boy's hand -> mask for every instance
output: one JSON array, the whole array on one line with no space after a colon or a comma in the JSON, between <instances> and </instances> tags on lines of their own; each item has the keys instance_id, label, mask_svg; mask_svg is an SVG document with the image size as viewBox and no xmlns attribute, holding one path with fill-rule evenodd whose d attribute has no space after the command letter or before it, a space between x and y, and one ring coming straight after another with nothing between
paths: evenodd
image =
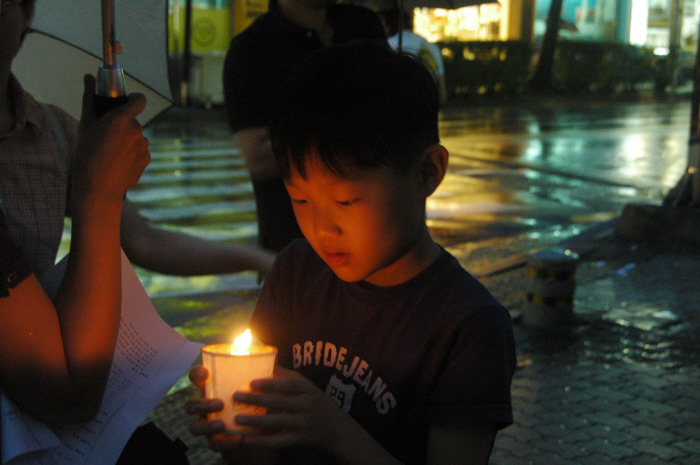
<instances>
[{"instance_id":1,"label":"boy's hand","mask_svg":"<svg viewBox=\"0 0 700 465\"><path fill-rule=\"evenodd\" d=\"M268 413L262 416L246 415L238 415L236 419L237 423L259 429L263 433L247 435L245 439L246 446L276 449L292 446L305 446L326 451L332 443L337 426L350 419L328 396L311 382L295 371L276 367L274 378L259 379L251 382L252 392L235 392L233 401L266 407ZM212 446L216 447L220 438L213 438Z\"/></svg>"},{"instance_id":2,"label":"boy's hand","mask_svg":"<svg viewBox=\"0 0 700 465\"><path fill-rule=\"evenodd\" d=\"M235 392L233 398L237 402L267 407L268 412L265 416L239 415L235 418L237 423L259 429L262 433L243 436L219 434L225 432L224 422L207 420L207 414L222 410L224 405L220 399L204 399L204 383L208 376L207 370L199 365L190 371L189 378L202 391L202 397L188 400L185 405L186 412L200 417L190 423L189 430L194 436L208 435L211 449L222 451L238 448L243 441L247 447L270 449L277 449L295 445L301 445L321 449L327 449L333 437L333 426L350 419L327 395L308 380L294 371L276 367L274 378L257 379L251 382L252 392Z\"/></svg>"},{"instance_id":3,"label":"boy's hand","mask_svg":"<svg viewBox=\"0 0 700 465\"><path fill-rule=\"evenodd\" d=\"M200 417L189 424L189 431L196 436L210 436L218 433L222 433L225 429L225 425L221 420L210 421L206 418L208 414L217 412L223 410L223 401L219 399L209 399L205 398L205 382L209 375L208 370L204 367L200 365L194 367L190 370L189 377L190 381L200 389L201 397L187 400L185 404L185 409L188 414Z\"/></svg>"},{"instance_id":4,"label":"boy's hand","mask_svg":"<svg viewBox=\"0 0 700 465\"><path fill-rule=\"evenodd\" d=\"M303 446L322 451L344 463L368 463L368 457L373 457L376 463L398 463L395 458L386 452L351 416L346 414L321 390L310 381L294 371L275 367L274 378L257 379L250 383L254 392L235 392L233 396L235 401L266 407L268 414L260 416L238 415L235 422L260 429L261 433L253 433L242 436L224 434L225 426L222 421L207 421L206 414L223 410L223 403L217 399L203 399L204 383L208 376L207 369L198 365L190 371L190 380L202 390L202 398L191 399L186 402L186 412L201 417L189 423L189 431L194 435L207 435L211 449L221 452L227 463L274 463L275 451L291 446Z\"/></svg>"}]
</instances>

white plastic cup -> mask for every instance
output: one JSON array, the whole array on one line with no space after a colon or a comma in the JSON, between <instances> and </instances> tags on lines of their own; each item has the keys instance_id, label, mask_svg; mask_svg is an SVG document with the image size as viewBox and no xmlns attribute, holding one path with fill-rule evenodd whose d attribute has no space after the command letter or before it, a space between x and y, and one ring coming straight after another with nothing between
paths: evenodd
<instances>
[{"instance_id":1,"label":"white plastic cup","mask_svg":"<svg viewBox=\"0 0 700 465\"><path fill-rule=\"evenodd\" d=\"M249 415L265 415L266 409L262 407L234 402L232 396L235 391L250 391L250 381L255 379L272 377L277 353L277 347L265 345L252 345L246 354L231 354L232 344L224 343L207 345L202 348L203 365L210 372L205 384L205 398L219 398L225 403L222 411L211 414L208 418L222 420L226 425L226 433L243 435L256 430L248 426L238 425L235 421L235 416L240 414Z\"/></svg>"}]
</instances>

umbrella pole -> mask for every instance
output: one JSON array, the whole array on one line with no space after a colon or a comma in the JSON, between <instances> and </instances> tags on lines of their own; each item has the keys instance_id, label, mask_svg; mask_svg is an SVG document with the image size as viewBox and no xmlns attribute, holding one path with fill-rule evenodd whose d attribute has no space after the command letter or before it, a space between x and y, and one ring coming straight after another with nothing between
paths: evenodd
<instances>
[{"instance_id":1,"label":"umbrella pole","mask_svg":"<svg viewBox=\"0 0 700 465\"><path fill-rule=\"evenodd\" d=\"M116 64L115 51L114 44L116 43L115 39L114 16L114 6L112 0L101 0L102 24L103 54L103 62L106 67L114 67Z\"/></svg>"},{"instance_id":2,"label":"umbrella pole","mask_svg":"<svg viewBox=\"0 0 700 465\"><path fill-rule=\"evenodd\" d=\"M115 40L114 15L114 6L112 0L101 0L103 52L103 64L98 68L96 80L95 103L95 111L98 118L113 108L126 102L126 98L125 79L123 69L116 62L116 55L121 53L121 44Z\"/></svg>"}]
</instances>

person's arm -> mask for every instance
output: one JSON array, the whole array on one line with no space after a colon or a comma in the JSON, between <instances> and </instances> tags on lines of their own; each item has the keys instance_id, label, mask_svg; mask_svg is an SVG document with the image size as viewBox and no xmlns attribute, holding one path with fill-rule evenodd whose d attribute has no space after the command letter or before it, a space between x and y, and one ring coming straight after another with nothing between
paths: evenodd
<instances>
[{"instance_id":1,"label":"person's arm","mask_svg":"<svg viewBox=\"0 0 700 465\"><path fill-rule=\"evenodd\" d=\"M248 168L253 181L261 181L282 177L273 153L269 135L269 131L267 127L252 127L237 131L233 135L234 142L239 148Z\"/></svg>"},{"instance_id":2,"label":"person's arm","mask_svg":"<svg viewBox=\"0 0 700 465\"><path fill-rule=\"evenodd\" d=\"M54 302L47 297L35 276L31 275L8 292L9 296L0 299L0 388L21 407L48 421L84 421L95 415L100 405L111 363L119 325L121 301L121 277L119 235L120 216L125 192L135 184L149 161L148 145L141 127L134 118L145 108L145 97L132 95L127 103L95 122L92 113L93 78L86 78L80 141L77 151L75 168L71 174L71 210L73 214L71 247L65 274Z\"/></svg>"},{"instance_id":3,"label":"person's arm","mask_svg":"<svg viewBox=\"0 0 700 465\"><path fill-rule=\"evenodd\" d=\"M130 261L136 265L160 273L183 276L213 274L233 273L245 270L256 270L263 276L268 273L275 258L275 254L254 245L240 245L210 240L153 226L141 216L136 206L127 200L124 204L121 222L121 241L122 247Z\"/></svg>"}]
</instances>

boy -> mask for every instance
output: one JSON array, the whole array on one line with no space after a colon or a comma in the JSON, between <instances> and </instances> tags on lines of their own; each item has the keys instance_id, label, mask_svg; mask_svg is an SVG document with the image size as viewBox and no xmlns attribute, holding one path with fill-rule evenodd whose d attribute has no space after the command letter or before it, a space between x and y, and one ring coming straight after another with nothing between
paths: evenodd
<instances>
[{"instance_id":1,"label":"boy","mask_svg":"<svg viewBox=\"0 0 700 465\"><path fill-rule=\"evenodd\" d=\"M282 104L271 127L272 144L305 239L294 242L280 254L270 276L266 280L250 325L259 339L280 349L275 378L251 382L253 393L235 392L234 401L268 407L267 416L237 416L237 422L260 428L262 433L243 437L222 435L223 424L199 419L190 424L192 434L210 434L210 445L232 461L245 453L259 459L261 451L274 452L274 463L434 463L487 464L497 429L512 422L509 388L515 361L512 328L507 311L441 247L432 240L425 222L425 202L444 177L449 153L438 142L438 94L432 77L419 61L375 44L355 44L330 48L313 54L287 81ZM191 414L205 414L221 408L220 400L194 399L185 406ZM206 371L199 367L190 372L192 380L201 387Z\"/></svg>"}]
</instances>

